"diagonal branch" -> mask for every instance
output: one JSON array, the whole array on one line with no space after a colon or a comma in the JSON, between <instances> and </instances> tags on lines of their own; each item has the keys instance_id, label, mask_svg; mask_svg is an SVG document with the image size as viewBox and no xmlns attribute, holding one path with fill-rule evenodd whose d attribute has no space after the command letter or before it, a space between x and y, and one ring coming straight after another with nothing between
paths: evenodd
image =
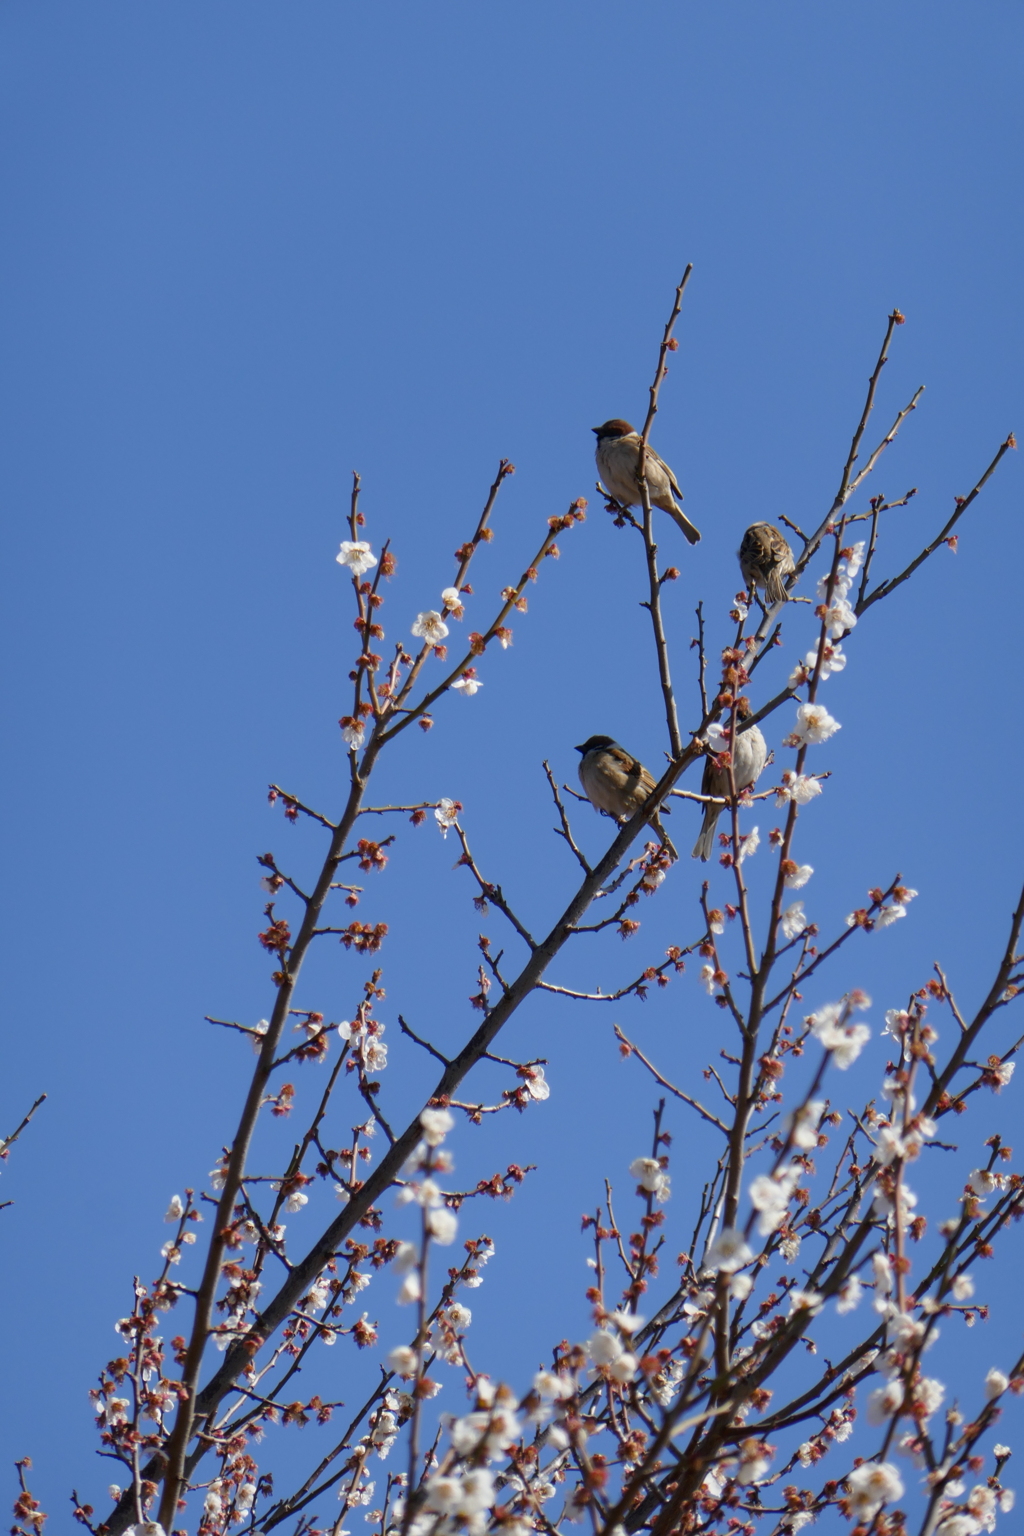
<instances>
[{"instance_id":1,"label":"diagonal branch","mask_svg":"<svg viewBox=\"0 0 1024 1536\"><path fill-rule=\"evenodd\" d=\"M859 601L855 610L858 616L879 599L889 596L897 587L910 578L922 563L926 560L948 539L953 528L979 494L1008 450L1017 446L1012 432L998 450L993 460L965 499L957 497L954 512L939 533L899 575L884 581L867 596Z\"/></svg>"},{"instance_id":2,"label":"diagonal branch","mask_svg":"<svg viewBox=\"0 0 1024 1536\"><path fill-rule=\"evenodd\" d=\"M660 1085L691 1107L705 1120L716 1127L728 1138L729 1133L727 1125L693 1098L667 1080L637 1046L626 1037L617 1023L613 1027L617 1037L626 1049L626 1054L634 1054Z\"/></svg>"}]
</instances>

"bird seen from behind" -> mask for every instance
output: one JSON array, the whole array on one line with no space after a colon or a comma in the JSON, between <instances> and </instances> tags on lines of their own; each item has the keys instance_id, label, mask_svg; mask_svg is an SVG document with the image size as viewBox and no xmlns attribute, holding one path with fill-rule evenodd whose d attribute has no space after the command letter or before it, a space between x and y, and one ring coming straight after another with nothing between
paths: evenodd
<instances>
[{"instance_id":1,"label":"bird seen from behind","mask_svg":"<svg viewBox=\"0 0 1024 1536\"><path fill-rule=\"evenodd\" d=\"M756 724L738 733L732 753L734 783L737 792L753 785L764 768L767 757L767 746L764 738ZM729 768L717 766L712 757L708 756L705 761L701 790L703 795L727 799L731 793ZM703 823L691 856L706 862L713 851L716 826L723 806L710 804L705 807Z\"/></svg>"},{"instance_id":2,"label":"bird seen from behind","mask_svg":"<svg viewBox=\"0 0 1024 1536\"><path fill-rule=\"evenodd\" d=\"M749 527L744 534L738 554L741 572L746 589L753 596L757 588L762 589L770 606L787 601L788 597L784 579L794 572L794 560L790 545L779 530L768 522L757 522Z\"/></svg>"}]
</instances>

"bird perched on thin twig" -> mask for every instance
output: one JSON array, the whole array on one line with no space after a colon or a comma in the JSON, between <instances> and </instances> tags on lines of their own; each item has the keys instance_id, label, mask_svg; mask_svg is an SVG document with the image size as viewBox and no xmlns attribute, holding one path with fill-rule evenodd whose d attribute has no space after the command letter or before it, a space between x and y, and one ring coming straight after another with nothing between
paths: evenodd
<instances>
[{"instance_id":1,"label":"bird perched on thin twig","mask_svg":"<svg viewBox=\"0 0 1024 1536\"><path fill-rule=\"evenodd\" d=\"M647 769L608 735L593 735L575 749L582 754L579 770L580 781L587 797L595 808L621 822L628 820L647 802L657 784ZM652 811L648 818L673 859L678 859L678 853L660 824L658 809L666 811L670 808L662 806Z\"/></svg>"},{"instance_id":2,"label":"bird perched on thin twig","mask_svg":"<svg viewBox=\"0 0 1024 1536\"><path fill-rule=\"evenodd\" d=\"M784 579L795 571L792 551L786 539L777 528L766 522L757 522L749 527L744 534L738 554L742 577L748 592L754 593L758 587L763 589L770 605L786 601L788 596Z\"/></svg>"},{"instance_id":3,"label":"bird perched on thin twig","mask_svg":"<svg viewBox=\"0 0 1024 1536\"><path fill-rule=\"evenodd\" d=\"M597 437L596 458L599 474L609 494L624 507L642 505L637 471L641 437L629 422L622 419L612 419L593 429ZM700 541L701 534L682 512L673 495L683 499L673 472L648 445L645 453L644 470L651 505L668 512L691 545Z\"/></svg>"},{"instance_id":4,"label":"bird perched on thin twig","mask_svg":"<svg viewBox=\"0 0 1024 1536\"><path fill-rule=\"evenodd\" d=\"M736 791L740 791L754 784L764 767L767 757L767 747L763 736L758 727L754 725L739 732L732 750L733 772ZM710 755L705 761L701 790L701 794L727 799L731 793L729 769L717 766ZM692 857L707 861L713 850L716 827L722 806L710 804L706 806L700 834L692 852Z\"/></svg>"}]
</instances>

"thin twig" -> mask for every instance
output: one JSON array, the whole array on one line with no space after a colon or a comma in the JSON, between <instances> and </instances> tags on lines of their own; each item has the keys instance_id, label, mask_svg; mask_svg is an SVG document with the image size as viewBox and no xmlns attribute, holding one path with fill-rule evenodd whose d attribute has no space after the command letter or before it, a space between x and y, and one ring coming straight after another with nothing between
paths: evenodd
<instances>
[{"instance_id":1,"label":"thin twig","mask_svg":"<svg viewBox=\"0 0 1024 1536\"><path fill-rule=\"evenodd\" d=\"M729 1131L724 1122L704 1107L695 1099L668 1081L638 1047L625 1036L619 1025L615 1023L613 1027L616 1035L629 1054L635 1055L660 1085L694 1109L704 1120L713 1125L728 1137Z\"/></svg>"}]
</instances>

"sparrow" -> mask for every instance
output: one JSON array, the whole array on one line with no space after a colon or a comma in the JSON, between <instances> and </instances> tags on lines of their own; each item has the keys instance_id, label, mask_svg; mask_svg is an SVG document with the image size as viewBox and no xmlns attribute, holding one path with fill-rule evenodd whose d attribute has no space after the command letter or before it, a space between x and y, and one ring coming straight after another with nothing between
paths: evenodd
<instances>
[{"instance_id":1,"label":"sparrow","mask_svg":"<svg viewBox=\"0 0 1024 1536\"><path fill-rule=\"evenodd\" d=\"M767 747L763 736L758 727L754 725L738 733L732 752L735 786L738 791L753 785L764 768L767 757ZM716 827L722 806L709 804L705 808L704 818L700 833L691 856L707 862L713 850ZM705 760L701 791L705 795L728 798L731 793L728 768L718 768L709 755Z\"/></svg>"},{"instance_id":2,"label":"sparrow","mask_svg":"<svg viewBox=\"0 0 1024 1536\"><path fill-rule=\"evenodd\" d=\"M792 551L786 539L777 528L766 522L757 522L749 527L744 534L738 554L742 577L748 591L753 592L758 588L763 589L770 605L787 601L788 595L783 579L795 571Z\"/></svg>"},{"instance_id":3,"label":"sparrow","mask_svg":"<svg viewBox=\"0 0 1024 1536\"><path fill-rule=\"evenodd\" d=\"M641 505L637 471L641 437L629 422L622 419L612 419L593 429L597 437L596 462L603 483L612 497L624 507ZM686 517L672 495L683 499L673 472L649 446L646 451L644 472L648 487L651 505L668 512L691 545L700 541L701 534Z\"/></svg>"},{"instance_id":4,"label":"sparrow","mask_svg":"<svg viewBox=\"0 0 1024 1536\"><path fill-rule=\"evenodd\" d=\"M627 821L649 798L656 785L652 776L641 763L607 735L594 735L574 749L582 754L579 770L580 781L587 797L596 809L609 815L618 822ZM655 810L648 818L674 860L679 855L659 822L658 814ZM660 807L667 813L669 807Z\"/></svg>"}]
</instances>

